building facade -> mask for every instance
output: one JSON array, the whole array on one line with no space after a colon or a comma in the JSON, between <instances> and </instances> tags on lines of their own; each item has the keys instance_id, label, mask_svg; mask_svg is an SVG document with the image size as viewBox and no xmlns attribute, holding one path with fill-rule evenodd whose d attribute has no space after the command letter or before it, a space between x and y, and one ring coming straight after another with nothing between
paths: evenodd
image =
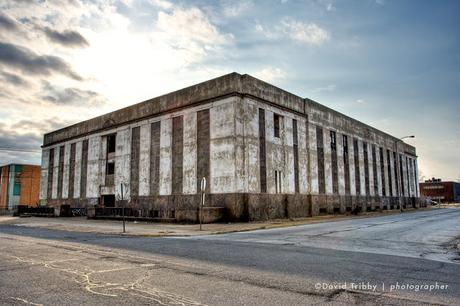
<instances>
[{"instance_id":1,"label":"building facade","mask_svg":"<svg viewBox=\"0 0 460 306\"><path fill-rule=\"evenodd\" d=\"M362 209L389 209L404 205L417 205L419 194L416 149L398 139L310 100L299 97L250 76L233 73L113 112L45 135L43 144L40 198L43 204L55 206L68 204L74 207L119 206L122 184L130 207L136 209L140 215L169 217L179 221L196 221L201 178L207 178L206 206L224 208L226 220L258 220L272 218L297 217Z\"/></svg>"},{"instance_id":2,"label":"building facade","mask_svg":"<svg viewBox=\"0 0 460 306\"><path fill-rule=\"evenodd\" d=\"M40 180L41 166L35 165L9 164L11 165L0 166L0 209L7 210L12 210L17 205L29 205L33 206L38 205L39 201Z\"/></svg>"},{"instance_id":3,"label":"building facade","mask_svg":"<svg viewBox=\"0 0 460 306\"><path fill-rule=\"evenodd\" d=\"M456 203L460 202L460 183L451 181L442 181L441 179L437 179L433 178L434 179L427 180L423 183L420 183L421 196L425 197L437 202L446 203Z\"/></svg>"}]
</instances>

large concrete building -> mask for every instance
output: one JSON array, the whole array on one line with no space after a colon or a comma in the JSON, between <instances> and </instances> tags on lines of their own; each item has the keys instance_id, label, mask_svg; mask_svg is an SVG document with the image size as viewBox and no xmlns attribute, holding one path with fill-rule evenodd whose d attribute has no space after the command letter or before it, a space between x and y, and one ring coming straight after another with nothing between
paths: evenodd
<instances>
[{"instance_id":1,"label":"large concrete building","mask_svg":"<svg viewBox=\"0 0 460 306\"><path fill-rule=\"evenodd\" d=\"M11 210L18 205L29 205L34 206L38 205L39 201L40 177L40 166L36 165L12 164L0 166L0 210Z\"/></svg>"},{"instance_id":2,"label":"large concrete building","mask_svg":"<svg viewBox=\"0 0 460 306\"><path fill-rule=\"evenodd\" d=\"M123 183L130 206L140 216L172 218L178 221L196 221L201 177L207 177L207 207L221 207L221 216L228 220L258 220L272 218L297 217L349 211L358 207L363 210L396 208L400 205L418 206L417 159L415 148L394 137L310 100L297 96L250 76L233 73L174 92L46 134L43 145L40 199L42 203L54 206L69 204L73 207L117 206Z\"/></svg>"}]
</instances>

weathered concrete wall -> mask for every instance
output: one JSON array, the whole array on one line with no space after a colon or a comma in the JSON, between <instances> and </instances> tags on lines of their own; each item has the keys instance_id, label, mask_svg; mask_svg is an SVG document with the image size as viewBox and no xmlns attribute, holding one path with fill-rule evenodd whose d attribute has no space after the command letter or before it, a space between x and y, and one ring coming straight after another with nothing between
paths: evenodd
<instances>
[{"instance_id":1,"label":"weathered concrete wall","mask_svg":"<svg viewBox=\"0 0 460 306\"><path fill-rule=\"evenodd\" d=\"M71 146L69 142L65 145L64 154L64 164L63 175L62 192L62 196L63 200L68 198L69 184L69 180L70 160L70 150Z\"/></svg>"},{"instance_id":2,"label":"weathered concrete wall","mask_svg":"<svg viewBox=\"0 0 460 306\"><path fill-rule=\"evenodd\" d=\"M194 112L189 112L184 115L184 132L183 163L183 194L193 194L197 193L197 126L197 114L194 110Z\"/></svg>"},{"instance_id":3,"label":"weathered concrete wall","mask_svg":"<svg viewBox=\"0 0 460 306\"><path fill-rule=\"evenodd\" d=\"M123 190L125 199L130 199L129 191L130 189L130 166L131 144L131 129L127 127L123 129L117 130L116 136L116 140L115 163L116 163L114 180L115 190L116 196L121 196L121 184L124 184Z\"/></svg>"},{"instance_id":4,"label":"weathered concrete wall","mask_svg":"<svg viewBox=\"0 0 460 306\"><path fill-rule=\"evenodd\" d=\"M235 109L234 98L229 98L232 100L225 99L222 103L216 104L210 109L210 183L210 193L227 193L234 192L236 184L235 179L235 165L236 161L235 156L236 152L235 143Z\"/></svg>"},{"instance_id":5,"label":"weathered concrete wall","mask_svg":"<svg viewBox=\"0 0 460 306\"><path fill-rule=\"evenodd\" d=\"M45 149L42 151L41 166L40 185L40 189L39 198L42 204L48 197L47 193L48 187L48 176L49 156L49 149Z\"/></svg>"},{"instance_id":6,"label":"weathered concrete wall","mask_svg":"<svg viewBox=\"0 0 460 306\"><path fill-rule=\"evenodd\" d=\"M160 166L159 189L159 195L170 195L172 186L171 179L171 170L172 166L171 157L172 125L172 120L173 119L169 118L161 121L160 152Z\"/></svg>"},{"instance_id":7,"label":"weathered concrete wall","mask_svg":"<svg viewBox=\"0 0 460 306\"><path fill-rule=\"evenodd\" d=\"M74 185L74 194L73 198L75 199L79 199L80 198L80 194L81 172L82 149L82 142L80 141L76 143L76 150L75 167L74 172L75 170Z\"/></svg>"},{"instance_id":8,"label":"weathered concrete wall","mask_svg":"<svg viewBox=\"0 0 460 306\"><path fill-rule=\"evenodd\" d=\"M150 194L150 162L151 132L151 128L150 124L143 124L140 128L140 147L139 170L139 196L146 196Z\"/></svg>"},{"instance_id":9,"label":"weathered concrete wall","mask_svg":"<svg viewBox=\"0 0 460 306\"><path fill-rule=\"evenodd\" d=\"M52 198L56 200L59 160L59 146L65 145L65 152L62 190L63 200L68 196L69 182L69 155L71 143L76 143L73 198L78 205L95 204L102 193L120 195L120 183L125 183L125 198L130 198L129 190L135 190L132 204L148 214L153 210L164 216L174 216L177 212L177 220L196 219L199 180L205 175L208 179L208 206L225 208L228 219L255 219L314 215L320 213L343 212L358 207L371 210L385 202L397 204L397 200L389 199L389 174L394 196L399 182L395 177L393 156L396 146L403 157L403 177L406 196L414 196L416 183L409 158L415 158L415 148L400 142L393 137L307 99L303 99L246 75L232 74L132 106L47 135L44 141L42 168L43 179L41 197L47 197L50 158L45 157L49 149L54 148L54 166L52 170ZM114 186L105 186L107 137L108 133L116 135ZM82 173L82 141L88 141L88 161L84 177ZM348 167L344 161L343 135L348 137ZM357 165L360 174L356 178L353 139L357 139ZM139 139L133 152L133 129L139 129ZM275 114L280 118L279 137L275 136ZM281 190L276 189L275 172L280 174ZM335 146L331 146L331 131L336 135ZM266 191L261 189L262 177L266 177ZM390 149L390 160L386 161L386 149ZM368 145L366 157L363 148L364 142ZM265 167L262 167L261 157L265 157ZM382 181L382 161L385 189ZM379 155L383 148L383 160ZM79 194L82 187L85 194ZM319 169L324 176L319 177ZM388 174L388 165L392 171Z\"/></svg>"}]
</instances>

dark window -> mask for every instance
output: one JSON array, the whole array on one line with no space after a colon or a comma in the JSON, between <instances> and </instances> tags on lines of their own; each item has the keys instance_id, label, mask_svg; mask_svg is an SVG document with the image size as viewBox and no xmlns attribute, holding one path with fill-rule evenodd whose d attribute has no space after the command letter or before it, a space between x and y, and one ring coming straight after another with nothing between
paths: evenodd
<instances>
[{"instance_id":1,"label":"dark window","mask_svg":"<svg viewBox=\"0 0 460 306\"><path fill-rule=\"evenodd\" d=\"M114 134L112 135L108 135L107 138L107 153L114 153L116 148L116 135Z\"/></svg>"},{"instance_id":2,"label":"dark window","mask_svg":"<svg viewBox=\"0 0 460 306\"><path fill-rule=\"evenodd\" d=\"M343 147L343 156L348 155L348 139L347 135L343 135L342 137Z\"/></svg>"},{"instance_id":3,"label":"dark window","mask_svg":"<svg viewBox=\"0 0 460 306\"><path fill-rule=\"evenodd\" d=\"M385 184L386 186L384 167L384 159L383 148L381 147L379 148L380 162L381 175L382 189L382 195L384 196L388 195L386 193L386 189Z\"/></svg>"},{"instance_id":4,"label":"dark window","mask_svg":"<svg viewBox=\"0 0 460 306\"><path fill-rule=\"evenodd\" d=\"M358 139L353 139L354 158L355 174L355 182L356 194L359 195L361 194L361 185L360 176L359 157Z\"/></svg>"},{"instance_id":5,"label":"dark window","mask_svg":"<svg viewBox=\"0 0 460 306\"><path fill-rule=\"evenodd\" d=\"M266 193L267 191L267 185L266 162L266 157L265 134L265 113L264 109L260 108L259 111L259 157L260 163L259 167L260 177L260 185L261 193Z\"/></svg>"},{"instance_id":6,"label":"dark window","mask_svg":"<svg viewBox=\"0 0 460 306\"><path fill-rule=\"evenodd\" d=\"M115 171L115 163L113 162L108 162L107 165L107 175L113 175Z\"/></svg>"},{"instance_id":7,"label":"dark window","mask_svg":"<svg viewBox=\"0 0 460 306\"><path fill-rule=\"evenodd\" d=\"M390 150L387 149L387 165L388 169L389 187L389 196L394 196L393 189L393 175L391 169L391 159Z\"/></svg>"},{"instance_id":8,"label":"dark window","mask_svg":"<svg viewBox=\"0 0 460 306\"><path fill-rule=\"evenodd\" d=\"M334 151L336 150L336 132L334 131L330 131L330 140L331 150Z\"/></svg>"},{"instance_id":9,"label":"dark window","mask_svg":"<svg viewBox=\"0 0 460 306\"><path fill-rule=\"evenodd\" d=\"M281 116L275 113L274 116L274 137L280 138L280 134Z\"/></svg>"}]
</instances>

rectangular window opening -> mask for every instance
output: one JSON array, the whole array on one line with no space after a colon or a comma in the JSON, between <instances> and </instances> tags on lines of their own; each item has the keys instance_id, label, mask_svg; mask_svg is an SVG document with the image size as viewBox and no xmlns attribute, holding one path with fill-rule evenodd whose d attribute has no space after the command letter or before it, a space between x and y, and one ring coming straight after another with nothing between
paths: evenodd
<instances>
[{"instance_id":1,"label":"rectangular window opening","mask_svg":"<svg viewBox=\"0 0 460 306\"><path fill-rule=\"evenodd\" d=\"M336 150L336 132L334 131L330 131L330 138L331 150L334 151Z\"/></svg>"},{"instance_id":2,"label":"rectangular window opening","mask_svg":"<svg viewBox=\"0 0 460 306\"><path fill-rule=\"evenodd\" d=\"M105 174L109 175L113 175L115 172L115 163L113 162L108 162L107 165L107 173Z\"/></svg>"},{"instance_id":3,"label":"rectangular window opening","mask_svg":"<svg viewBox=\"0 0 460 306\"><path fill-rule=\"evenodd\" d=\"M116 149L116 135L114 134L107 136L107 153L114 153Z\"/></svg>"},{"instance_id":4,"label":"rectangular window opening","mask_svg":"<svg viewBox=\"0 0 460 306\"><path fill-rule=\"evenodd\" d=\"M279 138L280 138L280 134L281 124L282 116L281 116L278 114L274 113L274 137Z\"/></svg>"}]
</instances>

